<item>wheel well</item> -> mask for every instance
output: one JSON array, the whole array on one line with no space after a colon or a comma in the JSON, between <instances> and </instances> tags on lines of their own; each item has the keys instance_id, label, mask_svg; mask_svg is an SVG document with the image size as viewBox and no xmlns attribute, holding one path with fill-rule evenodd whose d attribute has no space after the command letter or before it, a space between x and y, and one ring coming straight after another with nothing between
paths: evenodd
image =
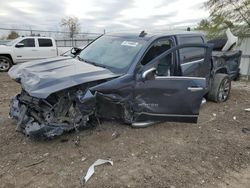
<instances>
[{"instance_id":1,"label":"wheel well","mask_svg":"<svg viewBox=\"0 0 250 188\"><path fill-rule=\"evenodd\" d=\"M10 54L0 54L0 56L8 57L12 62L13 64L13 60Z\"/></svg>"},{"instance_id":2,"label":"wheel well","mask_svg":"<svg viewBox=\"0 0 250 188\"><path fill-rule=\"evenodd\" d=\"M228 74L228 72L226 68L221 68L215 71L217 72L214 73L218 74L216 73L221 73Z\"/></svg>"}]
</instances>

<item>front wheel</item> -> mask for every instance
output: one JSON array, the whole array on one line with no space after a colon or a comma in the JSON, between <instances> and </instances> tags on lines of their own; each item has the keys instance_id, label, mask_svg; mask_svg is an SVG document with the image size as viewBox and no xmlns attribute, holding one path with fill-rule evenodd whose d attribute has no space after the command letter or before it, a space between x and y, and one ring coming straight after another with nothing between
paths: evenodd
<instances>
[{"instance_id":1,"label":"front wheel","mask_svg":"<svg viewBox=\"0 0 250 188\"><path fill-rule=\"evenodd\" d=\"M218 103L223 102L225 102L229 97L229 96L231 89L231 81L230 77L226 74L219 74L221 73L214 75L214 79L209 92L208 95L208 100L210 100Z\"/></svg>"},{"instance_id":2,"label":"front wheel","mask_svg":"<svg viewBox=\"0 0 250 188\"><path fill-rule=\"evenodd\" d=\"M4 56L0 56L0 72L6 72L11 68L12 64L11 58L10 60L9 58Z\"/></svg>"}]
</instances>

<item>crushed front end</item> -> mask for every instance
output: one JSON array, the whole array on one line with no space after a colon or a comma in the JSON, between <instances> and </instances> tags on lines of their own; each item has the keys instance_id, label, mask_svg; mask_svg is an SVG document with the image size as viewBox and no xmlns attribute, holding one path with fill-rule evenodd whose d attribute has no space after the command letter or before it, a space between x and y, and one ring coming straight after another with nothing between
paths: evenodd
<instances>
[{"instance_id":1,"label":"crushed front end","mask_svg":"<svg viewBox=\"0 0 250 188\"><path fill-rule=\"evenodd\" d=\"M92 122L96 120L96 99L95 92L90 93L89 88L113 79L119 77L119 74L116 74L105 68L99 67L67 57L59 57L20 64L13 66L8 73L11 78L20 84L22 88L21 93L16 96L11 100L10 107L10 117L17 121L17 131L23 132L27 136L39 138L40 137L51 138L62 134L62 133L92 126Z\"/></svg>"},{"instance_id":2,"label":"crushed front end","mask_svg":"<svg viewBox=\"0 0 250 188\"><path fill-rule=\"evenodd\" d=\"M73 130L77 130L83 128L85 128L90 125L90 119L94 112L95 106L95 97L87 97L84 102L84 108L81 102L79 102L84 96L81 90L77 91L73 90L69 90L58 92L52 95L45 99L38 98L30 96L30 95L22 89L22 92L16 96L11 100L10 107L10 117L17 121L17 125L16 130L21 132L30 137L35 138L51 138L60 135L65 132L69 132Z\"/></svg>"}]
</instances>

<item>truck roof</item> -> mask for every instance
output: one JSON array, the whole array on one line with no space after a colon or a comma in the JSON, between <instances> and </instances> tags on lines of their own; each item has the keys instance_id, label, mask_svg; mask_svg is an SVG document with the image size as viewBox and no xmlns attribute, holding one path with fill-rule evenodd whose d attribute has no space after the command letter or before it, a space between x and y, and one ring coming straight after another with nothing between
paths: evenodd
<instances>
[{"instance_id":1,"label":"truck roof","mask_svg":"<svg viewBox=\"0 0 250 188\"><path fill-rule=\"evenodd\" d=\"M148 33L144 36L140 36L140 32L136 33L135 32L119 33L121 32L115 33L107 33L106 35L110 36L114 36L123 38L127 38L141 40L149 40L153 38L158 38L167 36L180 35L191 35L200 36L204 36L203 33L194 31L190 31L176 30L169 30L165 32L160 32Z\"/></svg>"},{"instance_id":2,"label":"truck roof","mask_svg":"<svg viewBox=\"0 0 250 188\"><path fill-rule=\"evenodd\" d=\"M55 39L53 37L39 36L21 36L17 38L40 38L51 39Z\"/></svg>"}]
</instances>

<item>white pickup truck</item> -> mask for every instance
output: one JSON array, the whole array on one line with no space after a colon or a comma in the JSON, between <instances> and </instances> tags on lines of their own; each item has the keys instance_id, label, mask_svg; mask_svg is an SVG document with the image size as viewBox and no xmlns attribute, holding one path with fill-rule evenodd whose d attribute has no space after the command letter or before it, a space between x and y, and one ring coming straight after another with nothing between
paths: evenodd
<instances>
[{"instance_id":1,"label":"white pickup truck","mask_svg":"<svg viewBox=\"0 0 250 188\"><path fill-rule=\"evenodd\" d=\"M55 57L61 54L67 50L65 49L64 49L59 52L58 48L56 47L56 43L54 39L50 37L20 37L4 45L0 45L0 72L4 72L9 70L10 67L14 64L20 63L28 61L41 59Z\"/></svg>"}]
</instances>

